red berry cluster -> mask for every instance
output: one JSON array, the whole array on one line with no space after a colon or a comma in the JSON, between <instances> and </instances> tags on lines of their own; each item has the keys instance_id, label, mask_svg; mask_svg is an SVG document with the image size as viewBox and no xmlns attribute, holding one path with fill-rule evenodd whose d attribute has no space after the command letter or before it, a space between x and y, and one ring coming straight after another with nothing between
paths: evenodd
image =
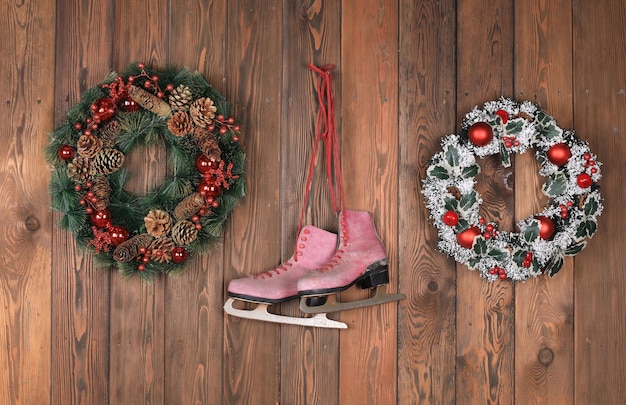
<instances>
[{"instance_id":1,"label":"red berry cluster","mask_svg":"<svg viewBox=\"0 0 626 405\"><path fill-rule=\"evenodd\" d=\"M511 135L510 136L504 135L502 138L504 145L506 148L517 147L521 144L520 143L516 138L515 136Z\"/></svg>"},{"instance_id":2,"label":"red berry cluster","mask_svg":"<svg viewBox=\"0 0 626 405\"><path fill-rule=\"evenodd\" d=\"M570 209L573 205L573 201L569 201L565 204L560 204L559 209L560 207L560 214L561 218L565 219L566 218L569 216L569 207Z\"/></svg>"},{"instance_id":3,"label":"red berry cluster","mask_svg":"<svg viewBox=\"0 0 626 405\"><path fill-rule=\"evenodd\" d=\"M98 200L97 196L95 196L94 192L90 190L93 185L93 181L87 181L85 186L88 191L87 191L79 201L81 206L86 206L85 211L87 214L91 214L94 212L93 208L93 204L97 204ZM76 184L73 189L78 192L83 191L83 186L80 184Z\"/></svg>"},{"instance_id":4,"label":"red berry cluster","mask_svg":"<svg viewBox=\"0 0 626 405\"><path fill-rule=\"evenodd\" d=\"M527 268L531 266L533 258L532 252L528 251L523 261L522 266Z\"/></svg>"},{"instance_id":5,"label":"red berry cluster","mask_svg":"<svg viewBox=\"0 0 626 405\"><path fill-rule=\"evenodd\" d=\"M587 152L583 156L585 162L583 165L584 168L590 168L589 171L593 174L597 173L597 167L595 167L595 161L591 158L591 154Z\"/></svg>"},{"instance_id":6,"label":"red berry cluster","mask_svg":"<svg viewBox=\"0 0 626 405\"><path fill-rule=\"evenodd\" d=\"M489 239L497 237L498 233L495 224L490 223L485 226L485 232L482 233L482 235L485 239L489 240Z\"/></svg>"},{"instance_id":7,"label":"red berry cluster","mask_svg":"<svg viewBox=\"0 0 626 405\"><path fill-rule=\"evenodd\" d=\"M158 98L162 98L165 96L165 92L161 89L158 83L159 79L158 75L154 75L150 76L145 70L145 63L138 63L138 66L141 71L140 75L134 76L132 75L128 77L128 83L133 84L136 79L144 78L145 80L143 84L143 87L148 90L152 90ZM166 84L166 91L172 91L174 88L173 84Z\"/></svg>"},{"instance_id":8,"label":"red berry cluster","mask_svg":"<svg viewBox=\"0 0 626 405\"><path fill-rule=\"evenodd\" d=\"M507 278L507 274L505 269L501 267L497 266L495 266L489 270L489 273L493 275L497 275L499 278L503 280Z\"/></svg>"},{"instance_id":9,"label":"red berry cluster","mask_svg":"<svg viewBox=\"0 0 626 405\"><path fill-rule=\"evenodd\" d=\"M213 121L207 128L210 132L214 132L219 127L218 134L224 135L230 130L236 132L240 132L240 125L235 124L235 120L232 116L227 118L222 114L218 114ZM234 142L238 142L239 138L236 134L232 136Z\"/></svg>"}]
</instances>

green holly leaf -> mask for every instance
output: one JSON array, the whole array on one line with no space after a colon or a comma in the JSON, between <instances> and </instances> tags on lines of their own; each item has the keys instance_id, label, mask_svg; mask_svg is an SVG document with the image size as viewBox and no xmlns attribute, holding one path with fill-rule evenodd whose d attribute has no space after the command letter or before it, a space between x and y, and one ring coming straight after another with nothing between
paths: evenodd
<instances>
[{"instance_id":1,"label":"green holly leaf","mask_svg":"<svg viewBox=\"0 0 626 405\"><path fill-rule=\"evenodd\" d=\"M449 210L458 211L458 207L459 203L453 196L449 195L445 197L444 198L444 205L447 210Z\"/></svg>"},{"instance_id":2,"label":"green holly leaf","mask_svg":"<svg viewBox=\"0 0 626 405\"><path fill-rule=\"evenodd\" d=\"M472 192L468 194L463 195L460 200L459 203L459 208L464 212L466 212L471 209L474 204L476 203L477 199L477 192L473 189Z\"/></svg>"},{"instance_id":3,"label":"green holly leaf","mask_svg":"<svg viewBox=\"0 0 626 405\"><path fill-rule=\"evenodd\" d=\"M475 269L478 264L482 259L483 258L478 256L474 256L470 258L468 262L468 267L471 269Z\"/></svg>"},{"instance_id":4,"label":"green holly leaf","mask_svg":"<svg viewBox=\"0 0 626 405\"><path fill-rule=\"evenodd\" d=\"M549 277L552 277L558 273L558 272L562 267L564 263L564 258L561 254L557 254L548 264L546 267L546 272L548 273Z\"/></svg>"},{"instance_id":5,"label":"green holly leaf","mask_svg":"<svg viewBox=\"0 0 626 405\"><path fill-rule=\"evenodd\" d=\"M459 218L458 222L454 229L455 229L456 232L459 233L469 228L470 224L469 223L466 219L462 218Z\"/></svg>"},{"instance_id":6,"label":"green holly leaf","mask_svg":"<svg viewBox=\"0 0 626 405\"><path fill-rule=\"evenodd\" d=\"M506 125L505 129L507 134L509 135L513 135L521 133L523 126L523 120L521 119L516 119L514 120L510 120Z\"/></svg>"},{"instance_id":7,"label":"green holly leaf","mask_svg":"<svg viewBox=\"0 0 626 405\"><path fill-rule=\"evenodd\" d=\"M526 257L526 255L527 251L523 250L517 250L513 252L512 259L518 266L522 266L523 263Z\"/></svg>"},{"instance_id":8,"label":"green holly leaf","mask_svg":"<svg viewBox=\"0 0 626 405\"><path fill-rule=\"evenodd\" d=\"M494 248L489 250L487 254L488 256L493 258L498 261L502 261L506 259L508 255L508 251L503 249L498 248Z\"/></svg>"},{"instance_id":9,"label":"green holly leaf","mask_svg":"<svg viewBox=\"0 0 626 405\"><path fill-rule=\"evenodd\" d=\"M549 123L549 122L553 120L553 118L544 112L542 111L540 111L536 116L536 121L540 124L544 125Z\"/></svg>"},{"instance_id":10,"label":"green holly leaf","mask_svg":"<svg viewBox=\"0 0 626 405\"><path fill-rule=\"evenodd\" d=\"M436 166L430 166L428 170L428 176L438 178L436 179L442 180L446 180L450 178L451 177L449 172L448 171L445 167L438 165L434 165Z\"/></svg>"},{"instance_id":11,"label":"green holly leaf","mask_svg":"<svg viewBox=\"0 0 626 405\"><path fill-rule=\"evenodd\" d=\"M586 223L587 235L590 237L592 237L595 233L597 230L597 222L594 220L587 220Z\"/></svg>"},{"instance_id":12,"label":"green holly leaf","mask_svg":"<svg viewBox=\"0 0 626 405\"><path fill-rule=\"evenodd\" d=\"M551 174L543 185L542 190L544 194L550 197L555 197L564 193L567 187L567 178L564 173L560 172L556 172Z\"/></svg>"},{"instance_id":13,"label":"green holly leaf","mask_svg":"<svg viewBox=\"0 0 626 405\"><path fill-rule=\"evenodd\" d=\"M500 152L502 164L505 167L511 167L510 151L505 147L503 143L500 143Z\"/></svg>"},{"instance_id":14,"label":"green holly leaf","mask_svg":"<svg viewBox=\"0 0 626 405\"><path fill-rule=\"evenodd\" d=\"M476 238L473 246L473 250L476 255L480 256L484 256L487 252L487 244L485 239L481 237L477 237L479 238Z\"/></svg>"},{"instance_id":15,"label":"green holly leaf","mask_svg":"<svg viewBox=\"0 0 626 405\"><path fill-rule=\"evenodd\" d=\"M592 219L588 219L590 220L583 221L579 224L576 230L576 234L575 235L578 240L582 239L586 237L592 237L597 230L597 222Z\"/></svg>"},{"instance_id":16,"label":"green holly leaf","mask_svg":"<svg viewBox=\"0 0 626 405\"><path fill-rule=\"evenodd\" d=\"M468 167L463 168L462 172L461 174L462 178L467 179L475 177L480 171L480 167L477 165L473 165Z\"/></svg>"},{"instance_id":17,"label":"green holly leaf","mask_svg":"<svg viewBox=\"0 0 626 405\"><path fill-rule=\"evenodd\" d=\"M599 208L599 204L597 200L593 197L591 197L585 202L584 207L584 214L587 216L595 216L597 213Z\"/></svg>"},{"instance_id":18,"label":"green holly leaf","mask_svg":"<svg viewBox=\"0 0 626 405\"><path fill-rule=\"evenodd\" d=\"M536 240L539 236L540 232L539 225L538 221L534 220L533 220L530 225L526 228L523 234L523 238L527 243L531 243Z\"/></svg>"},{"instance_id":19,"label":"green holly leaf","mask_svg":"<svg viewBox=\"0 0 626 405\"><path fill-rule=\"evenodd\" d=\"M458 149L457 147L449 144L444 153L444 156L447 162L450 167L455 167L459 165L460 158L460 154Z\"/></svg>"},{"instance_id":20,"label":"green holly leaf","mask_svg":"<svg viewBox=\"0 0 626 405\"><path fill-rule=\"evenodd\" d=\"M575 243L566 248L565 252L565 255L573 256L579 253L586 247L587 243L586 241L582 241L578 243Z\"/></svg>"},{"instance_id":21,"label":"green holly leaf","mask_svg":"<svg viewBox=\"0 0 626 405\"><path fill-rule=\"evenodd\" d=\"M564 131L560 128L552 121L551 123L543 127L540 131L547 139L551 139L561 135Z\"/></svg>"}]
</instances>

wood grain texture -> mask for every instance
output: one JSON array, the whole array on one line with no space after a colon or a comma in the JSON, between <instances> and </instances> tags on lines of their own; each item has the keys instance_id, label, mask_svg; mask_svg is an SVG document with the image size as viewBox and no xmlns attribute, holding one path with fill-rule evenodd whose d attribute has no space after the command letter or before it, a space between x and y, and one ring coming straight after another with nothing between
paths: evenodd
<instances>
[{"instance_id":1,"label":"wood grain texture","mask_svg":"<svg viewBox=\"0 0 626 405\"><path fill-rule=\"evenodd\" d=\"M543 277L516 284L515 379L515 398L518 403L540 404L574 403L574 354L573 313L574 309L573 272L573 261L570 257L557 276L551 279ZM517 98L528 99L539 104L547 113L553 115L562 128L572 128L572 37L571 0L547 2L524 1L515 3L515 39L516 43L515 64L515 94ZM530 152L516 157L515 174L515 208L516 222L541 211L549 199L543 197L541 186L545 179L538 175L536 159Z\"/></svg>"},{"instance_id":2,"label":"wood grain texture","mask_svg":"<svg viewBox=\"0 0 626 405\"><path fill-rule=\"evenodd\" d=\"M164 284L161 277L152 284L143 283L139 278L127 280L117 274L111 277L111 297L109 394L111 403L159 404L164 401ZM115 16L114 56L113 65L119 71L123 70L132 61L144 62L147 66L162 67L167 61L167 51L169 29L167 1L138 1L130 3L116 3ZM166 150L161 144L135 149L125 156L125 166L133 175L126 186L130 190L143 193L159 184L165 177L167 168L160 163L166 161Z\"/></svg>"},{"instance_id":3,"label":"wood grain texture","mask_svg":"<svg viewBox=\"0 0 626 405\"><path fill-rule=\"evenodd\" d=\"M346 209L369 211L389 257L390 292L397 291L398 269L398 96L398 58L397 49L398 1L359 1L347 0L342 2L342 52L340 69L342 81L342 127L340 136ZM340 313L341 318L350 328L340 333L340 403L392 403L396 401L397 361L397 302ZM342 294L342 299L352 300L361 298L369 292L353 289Z\"/></svg>"},{"instance_id":4,"label":"wood grain texture","mask_svg":"<svg viewBox=\"0 0 626 405\"><path fill-rule=\"evenodd\" d=\"M474 272L468 271L465 266L458 265L457 284L457 371L456 400L461 403L496 403L505 404L514 402L514 321L513 288L509 282L486 283ZM513 1L504 0L478 3L462 2L458 4L457 23L457 115L459 124L464 116L474 106L489 100L511 95L513 76L512 62L513 58ZM497 220L500 229L509 231L512 227L514 201L506 171L502 171L497 158L481 159L480 165L483 169L476 188L485 200L481 206L481 213L488 220Z\"/></svg>"},{"instance_id":5,"label":"wood grain texture","mask_svg":"<svg viewBox=\"0 0 626 405\"><path fill-rule=\"evenodd\" d=\"M400 142L399 205L399 277L401 290L408 298L400 303L400 318L398 342L398 404L447 404L455 402L455 281L454 262L437 252L437 233L429 218L421 191L421 185L430 157L439 150L441 137L454 132L456 127L455 58L454 49L440 44L454 41L455 32L454 23L455 5L450 2L427 1L423 2L403 1L400 5L400 43L399 80L402 84L399 89Z\"/></svg>"},{"instance_id":6,"label":"wood grain texture","mask_svg":"<svg viewBox=\"0 0 626 405\"><path fill-rule=\"evenodd\" d=\"M228 47L227 58L227 93L237 101L236 116L240 117L245 134L242 139L247 158L246 173L253 174L248 177L248 195L233 217L225 244L225 285L233 278L243 277L268 270L280 262L280 149L282 90L282 74L281 70L282 50L282 1L259 1L231 2L228 6L228 42L237 45ZM279 325L227 316L225 320L224 377L224 403L274 404L280 400L280 354Z\"/></svg>"},{"instance_id":7,"label":"wood grain texture","mask_svg":"<svg viewBox=\"0 0 626 405\"><path fill-rule=\"evenodd\" d=\"M340 65L340 3L312 0L300 2L283 2L283 59L291 62L283 64L283 86L281 140L281 210L282 260L286 260L293 254L297 229L304 203L306 208L303 224L311 224L330 231L337 231L337 220L334 214L323 161L324 149L320 144L308 202L303 202L315 134L318 109L316 87L319 83L319 75L307 68L308 62L319 66L330 63ZM286 325L281 328L281 390L281 404L339 404L339 331L316 328L308 328ZM299 309L299 299L281 305L281 312L291 316L303 317ZM340 83L337 76L333 81L336 109L340 108Z\"/></svg>"},{"instance_id":8,"label":"wood grain texture","mask_svg":"<svg viewBox=\"0 0 626 405\"><path fill-rule=\"evenodd\" d=\"M223 259L222 241L208 252L190 259L185 273L166 279L165 300L165 322L163 326L165 339L165 393L165 404L186 404L223 403L223 318ZM223 92L226 57L226 50L223 45L226 41L227 26L222 22L227 20L227 3L218 1L203 0L195 2L175 1L171 3L169 49L169 59L180 68L187 67L193 71L198 70L218 91Z\"/></svg>"},{"instance_id":9,"label":"wood grain texture","mask_svg":"<svg viewBox=\"0 0 626 405\"><path fill-rule=\"evenodd\" d=\"M6 79L3 99L0 108L3 119L0 125L2 140L0 181L0 306L3 312L0 333L0 402L6 404L44 404L50 402L51 320L50 298L51 256L50 252L52 224L48 209L50 202L47 192L48 171L44 160L43 149L47 141L45 134L53 127L54 83L51 78L54 67L54 48L47 46L50 35L55 36L55 3L40 4L34 1L2 2L0 10L2 16L0 49L3 59L0 65L0 74Z\"/></svg>"},{"instance_id":10,"label":"wood grain texture","mask_svg":"<svg viewBox=\"0 0 626 405\"><path fill-rule=\"evenodd\" d=\"M574 78L574 124L577 134L588 141L592 150L604 164L603 177L600 181L605 209L599 220L598 231L585 250L575 257L575 371L575 403L621 403L626 396L626 361L626 300L626 276L624 272L626 266L624 224L622 206L626 200L626 192L623 186L624 158L626 151L624 136L626 129L626 99L625 94L626 72L623 67L626 62L626 25L626 4L617 0L594 4L576 1L573 8Z\"/></svg>"}]
</instances>

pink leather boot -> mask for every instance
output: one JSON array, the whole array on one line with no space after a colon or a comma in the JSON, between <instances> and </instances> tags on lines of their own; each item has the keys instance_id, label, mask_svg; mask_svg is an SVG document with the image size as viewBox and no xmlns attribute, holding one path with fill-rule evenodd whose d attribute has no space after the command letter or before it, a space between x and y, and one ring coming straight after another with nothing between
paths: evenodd
<instances>
[{"instance_id":1,"label":"pink leather boot","mask_svg":"<svg viewBox=\"0 0 626 405\"><path fill-rule=\"evenodd\" d=\"M260 303L277 303L298 297L298 291L297 284L299 279L313 270L319 268L331 260L336 251L337 241L337 235L310 225L303 228L298 237L294 254L288 261L273 269L259 274L243 278L231 280L228 286L228 295L237 299Z\"/></svg>"},{"instance_id":2,"label":"pink leather boot","mask_svg":"<svg viewBox=\"0 0 626 405\"><path fill-rule=\"evenodd\" d=\"M339 216L340 241L338 248L334 256L320 268L299 279L297 288L300 295L305 297L309 296L326 295L345 290L355 284L362 288L373 288L389 283L388 270L388 263L386 251L376 231L370 213L363 211L343 210Z\"/></svg>"}]
</instances>

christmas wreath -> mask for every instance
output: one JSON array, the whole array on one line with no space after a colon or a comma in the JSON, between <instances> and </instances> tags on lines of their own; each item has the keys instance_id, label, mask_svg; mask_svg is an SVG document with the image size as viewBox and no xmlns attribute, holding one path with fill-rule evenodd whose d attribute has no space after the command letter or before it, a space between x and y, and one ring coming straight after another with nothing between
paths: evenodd
<instances>
[{"instance_id":1,"label":"christmas wreath","mask_svg":"<svg viewBox=\"0 0 626 405\"><path fill-rule=\"evenodd\" d=\"M582 141L571 131L561 129L553 118L529 102L518 103L509 99L486 102L481 110L477 106L466 115L462 127L462 134L445 136L441 142L442 150L431 158L423 184L423 191L431 217L438 232L438 246L441 251L473 270L478 270L481 276L490 281L498 279L524 280L545 273L552 277L561 269L565 256L578 254L597 230L597 219L603 209L601 197L597 183L600 178L600 164L586 142ZM519 233L500 231L496 222L487 223L478 212L483 199L475 189L475 178L480 171L476 158L498 154L505 168L511 165L511 154L525 152L534 147L540 175L546 178L541 191L551 199L541 212L518 222Z\"/></svg>"},{"instance_id":2,"label":"christmas wreath","mask_svg":"<svg viewBox=\"0 0 626 405\"><path fill-rule=\"evenodd\" d=\"M156 70L139 63L130 65L123 74L111 72L102 83L86 91L79 102L69 110L64 123L51 134L45 158L54 167L49 185L53 209L64 213L59 224L73 233L79 247L93 251L96 265L103 268L116 268L128 276L139 275L147 281L160 274L183 270L189 256L219 239L226 219L235 207L237 199L245 195L244 163L245 157L239 144L240 127L230 115L230 103L207 82L200 73L175 69ZM125 155L138 146L152 144L163 146L168 150L170 175L158 186L143 195L128 191L124 187L131 174L124 166Z\"/></svg>"}]
</instances>

